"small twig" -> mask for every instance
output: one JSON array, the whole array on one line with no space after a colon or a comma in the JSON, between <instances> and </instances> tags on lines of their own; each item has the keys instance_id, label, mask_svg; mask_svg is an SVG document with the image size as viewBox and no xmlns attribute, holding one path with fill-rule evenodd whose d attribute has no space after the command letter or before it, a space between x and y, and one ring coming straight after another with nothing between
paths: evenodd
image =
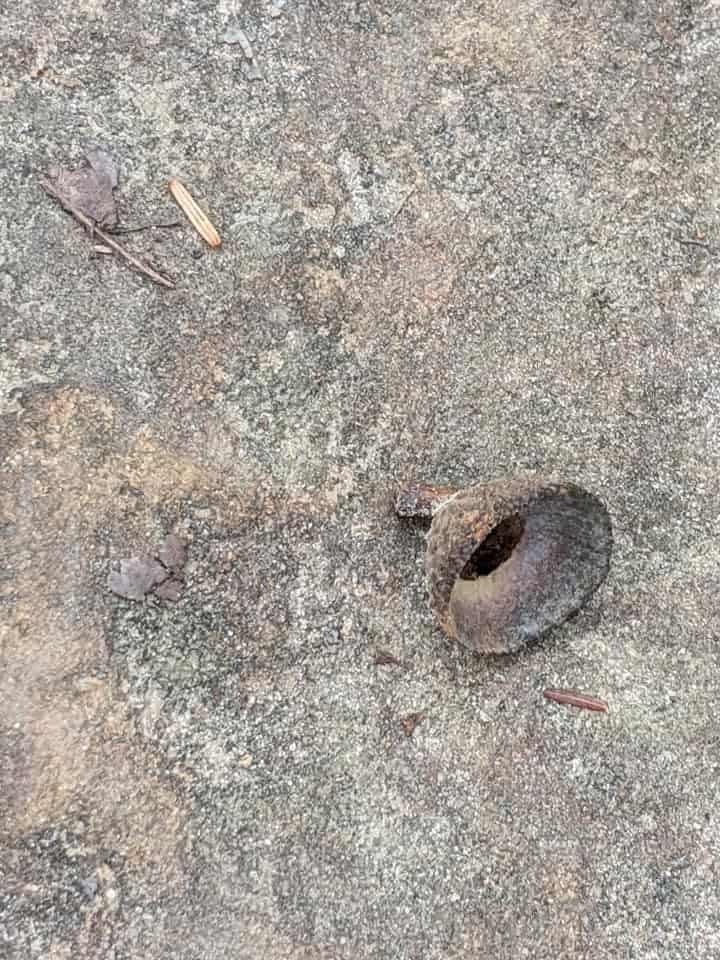
<instances>
[{"instance_id":1,"label":"small twig","mask_svg":"<svg viewBox=\"0 0 720 960\"><path fill-rule=\"evenodd\" d=\"M166 223L151 223L134 227L120 228L113 229L110 233L115 236L145 231L151 229L157 228L160 229L167 229L182 226L182 220L176 220Z\"/></svg>"},{"instance_id":2,"label":"small twig","mask_svg":"<svg viewBox=\"0 0 720 960\"><path fill-rule=\"evenodd\" d=\"M565 689L554 689L548 688L543 691L543 695L548 699L561 704L571 705L582 709L586 709L599 712L608 712L608 703L594 696Z\"/></svg>"},{"instance_id":3,"label":"small twig","mask_svg":"<svg viewBox=\"0 0 720 960\"><path fill-rule=\"evenodd\" d=\"M414 186L413 187L404 198L388 221L389 223L393 223L398 217L410 199L415 193L418 187Z\"/></svg>"},{"instance_id":4,"label":"small twig","mask_svg":"<svg viewBox=\"0 0 720 960\"><path fill-rule=\"evenodd\" d=\"M687 245L700 247L708 250L709 251L712 249L710 245L703 241L691 238L686 238L676 237L677 242L683 245Z\"/></svg>"},{"instance_id":5,"label":"small twig","mask_svg":"<svg viewBox=\"0 0 720 960\"><path fill-rule=\"evenodd\" d=\"M40 185L46 193L58 201L63 208L88 230L91 238L98 237L109 247L125 259L139 271L152 280L160 285L170 289L176 288L174 282L147 265L128 251L108 234L97 226L93 220L71 205L54 186L49 180L41 180Z\"/></svg>"}]
</instances>

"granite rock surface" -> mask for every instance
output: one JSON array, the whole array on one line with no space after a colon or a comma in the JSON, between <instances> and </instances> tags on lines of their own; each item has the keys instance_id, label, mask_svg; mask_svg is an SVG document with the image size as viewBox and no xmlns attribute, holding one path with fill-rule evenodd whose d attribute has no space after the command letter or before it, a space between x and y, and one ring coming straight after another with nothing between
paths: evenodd
<instances>
[{"instance_id":1,"label":"granite rock surface","mask_svg":"<svg viewBox=\"0 0 720 960\"><path fill-rule=\"evenodd\" d=\"M709 960L720 955L719 664L719 485L720 7L717 2L481 0L253 0L237 3L18 0L0 16L0 867L0 955L17 960L464 960L469 957ZM521 657L482 659L448 642L432 620L422 577L423 533L393 516L395 489L406 478L463 485L524 474L573 480L600 496L612 515L616 548L608 580L581 613ZM53 163L71 167L97 145L117 162L120 228L165 224L117 238L177 281L169 292L106 254L37 185ZM171 533L188 543L182 593L132 602L107 590L108 573L123 558L149 554ZM210 214L224 245L211 252L178 212L166 187L177 176ZM571 686L608 700L607 716L545 702L543 687Z\"/></svg>"}]
</instances>

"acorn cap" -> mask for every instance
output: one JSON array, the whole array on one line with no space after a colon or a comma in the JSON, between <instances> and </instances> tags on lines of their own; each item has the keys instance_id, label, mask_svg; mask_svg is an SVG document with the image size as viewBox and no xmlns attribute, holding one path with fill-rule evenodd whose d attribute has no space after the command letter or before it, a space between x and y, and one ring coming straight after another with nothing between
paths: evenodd
<instances>
[{"instance_id":1,"label":"acorn cap","mask_svg":"<svg viewBox=\"0 0 720 960\"><path fill-rule=\"evenodd\" d=\"M612 548L612 527L606 507L593 495L572 483L559 484L537 481L520 480L475 486L461 491L442 505L434 515L428 539L425 567L429 580L431 606L446 634L471 649L485 653L513 653L580 609L607 576Z\"/></svg>"}]
</instances>

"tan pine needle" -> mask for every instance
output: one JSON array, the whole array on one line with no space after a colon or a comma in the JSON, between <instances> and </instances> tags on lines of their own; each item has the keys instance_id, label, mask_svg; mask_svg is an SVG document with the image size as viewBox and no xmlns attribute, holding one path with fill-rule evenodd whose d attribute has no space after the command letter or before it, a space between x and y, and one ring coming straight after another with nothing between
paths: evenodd
<instances>
[{"instance_id":1,"label":"tan pine needle","mask_svg":"<svg viewBox=\"0 0 720 960\"><path fill-rule=\"evenodd\" d=\"M180 181L174 178L169 181L168 186L175 200L196 230L211 247L216 248L221 245L221 239L216 229L191 195Z\"/></svg>"}]
</instances>

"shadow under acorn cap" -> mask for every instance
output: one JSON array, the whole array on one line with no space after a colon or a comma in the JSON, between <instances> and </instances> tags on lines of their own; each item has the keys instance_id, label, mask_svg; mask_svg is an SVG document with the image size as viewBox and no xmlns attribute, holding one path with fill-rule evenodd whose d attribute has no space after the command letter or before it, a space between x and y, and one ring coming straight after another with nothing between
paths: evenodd
<instances>
[{"instance_id":1,"label":"shadow under acorn cap","mask_svg":"<svg viewBox=\"0 0 720 960\"><path fill-rule=\"evenodd\" d=\"M554 483L541 480L518 480L473 486L457 492L446 486L415 484L402 489L395 506L400 517L432 517L425 561L431 606L446 635L480 653L514 653L582 608L607 575L613 543L611 522L607 510L597 497L573 483Z\"/></svg>"}]
</instances>

